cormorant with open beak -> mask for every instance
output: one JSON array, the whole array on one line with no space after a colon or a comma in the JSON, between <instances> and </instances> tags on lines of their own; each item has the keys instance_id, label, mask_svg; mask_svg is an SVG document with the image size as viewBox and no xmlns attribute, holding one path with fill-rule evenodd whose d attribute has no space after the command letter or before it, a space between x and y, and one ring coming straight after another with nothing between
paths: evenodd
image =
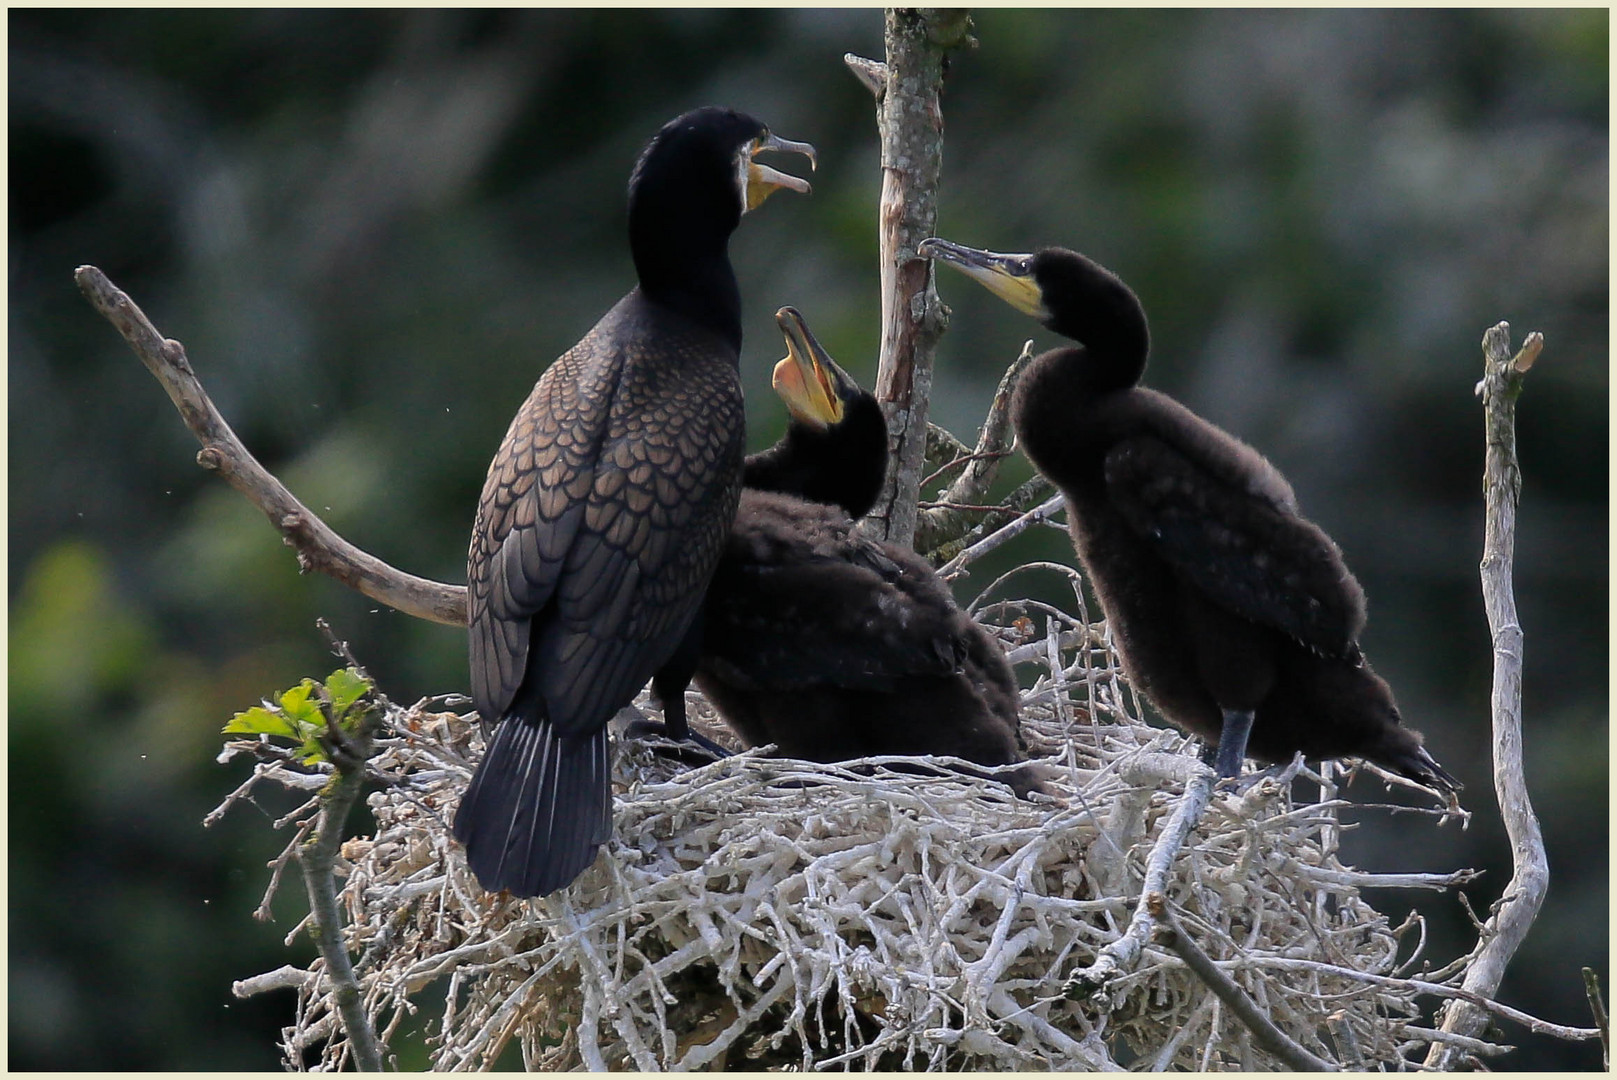
<instances>
[{"instance_id":1,"label":"cormorant with open beak","mask_svg":"<svg viewBox=\"0 0 1617 1080\"><path fill-rule=\"evenodd\" d=\"M813 155L812 147L774 137L758 120L732 110L704 107L664 125L640 156L629 183L629 238L639 283L544 373L512 423L489 469L472 534L468 564L471 689L480 715L499 724L456 813L453 829L483 887L526 896L547 894L574 881L610 835L611 805L607 721L654 676L671 736L686 738L682 694L700 652L700 606L733 520L741 485L745 417L737 367L741 341L740 293L728 256L728 239L743 215L780 187L807 193L809 185L753 159L767 149Z\"/></svg>"},{"instance_id":2,"label":"cormorant with open beak","mask_svg":"<svg viewBox=\"0 0 1617 1080\"><path fill-rule=\"evenodd\" d=\"M777 445L748 459L740 507L708 595L706 634L696 681L726 721L750 745L773 743L787 756L829 763L873 755L949 755L990 767L1022 762L1017 683L998 642L957 606L948 588L925 560L907 548L868 538L853 522L870 510L882 485L888 456L887 428L878 404L825 352L797 311L785 307L776 314L789 351L774 371L774 386L791 413L789 430ZM1022 795L1039 785L1032 766L997 774Z\"/></svg>"}]
</instances>

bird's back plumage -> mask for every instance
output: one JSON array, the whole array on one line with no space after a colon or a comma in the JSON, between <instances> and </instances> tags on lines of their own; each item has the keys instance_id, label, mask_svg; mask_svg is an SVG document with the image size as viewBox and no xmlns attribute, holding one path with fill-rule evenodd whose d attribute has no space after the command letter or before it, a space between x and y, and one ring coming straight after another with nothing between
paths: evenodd
<instances>
[{"instance_id":1,"label":"bird's back plumage","mask_svg":"<svg viewBox=\"0 0 1617 1080\"><path fill-rule=\"evenodd\" d=\"M946 754L991 767L1022 761L1018 686L998 642L963 612L930 565L912 551L866 537L838 507L815 504L793 496L747 489L709 593L703 656L695 679L723 717L750 745L773 743L787 756L829 762L874 755ZM1025 767L999 776L1022 795L1039 786L1034 770Z\"/></svg>"},{"instance_id":2,"label":"bird's back plumage","mask_svg":"<svg viewBox=\"0 0 1617 1080\"><path fill-rule=\"evenodd\" d=\"M606 722L673 654L695 617L737 504L744 433L742 401L733 349L704 328L648 300L637 289L612 309L583 340L548 369L514 420L489 472L475 525L469 562L469 616L474 699L482 716L501 718L501 728L456 818L455 829L486 888L518 888L576 876L581 842L592 852L605 837L598 814L610 789L604 754ZM510 762L519 753L532 768Z\"/></svg>"}]
</instances>

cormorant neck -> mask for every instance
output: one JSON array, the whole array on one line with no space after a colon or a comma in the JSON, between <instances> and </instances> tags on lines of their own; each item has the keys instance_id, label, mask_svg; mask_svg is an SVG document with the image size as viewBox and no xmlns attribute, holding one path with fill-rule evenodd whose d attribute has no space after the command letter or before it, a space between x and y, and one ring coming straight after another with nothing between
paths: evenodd
<instances>
[{"instance_id":1,"label":"cormorant neck","mask_svg":"<svg viewBox=\"0 0 1617 1080\"><path fill-rule=\"evenodd\" d=\"M744 486L750 489L791 495L816 503L839 506L855 521L869 512L878 498L885 477L888 454L887 427L879 405L867 392L847 403L843 419L836 425L820 432L794 422L780 441L769 449L750 456L745 461Z\"/></svg>"},{"instance_id":2,"label":"cormorant neck","mask_svg":"<svg viewBox=\"0 0 1617 1080\"><path fill-rule=\"evenodd\" d=\"M1081 254L1060 249L1046 249L1035 255L1034 274L1041 288L1043 305L1050 314L1044 321L1047 328L1081 344L1083 349L1064 351L1063 378L1074 383L1073 388L1095 393L1131 387L1139 382L1145 368L1149 349L1149 332L1143 307L1134 293L1117 276Z\"/></svg>"},{"instance_id":3,"label":"cormorant neck","mask_svg":"<svg viewBox=\"0 0 1617 1080\"><path fill-rule=\"evenodd\" d=\"M640 293L716 333L741 355L741 290L723 243L714 251L698 251L664 237L644 244L630 240L634 249L634 267L640 279Z\"/></svg>"},{"instance_id":4,"label":"cormorant neck","mask_svg":"<svg viewBox=\"0 0 1617 1080\"><path fill-rule=\"evenodd\" d=\"M688 317L728 342L739 356L742 338L740 291L727 251L728 229L714 236L713 230L672 226L666 220L654 222L639 221L631 210L631 246L642 294L660 305Z\"/></svg>"}]
</instances>

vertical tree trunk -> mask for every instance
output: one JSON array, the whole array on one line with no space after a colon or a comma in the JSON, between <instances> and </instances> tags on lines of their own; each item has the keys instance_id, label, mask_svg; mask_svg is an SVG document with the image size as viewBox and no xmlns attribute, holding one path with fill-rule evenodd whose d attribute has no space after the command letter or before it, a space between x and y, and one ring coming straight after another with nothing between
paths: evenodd
<instances>
[{"instance_id":1,"label":"vertical tree trunk","mask_svg":"<svg viewBox=\"0 0 1617 1080\"><path fill-rule=\"evenodd\" d=\"M917 244L934 233L937 214L937 189L941 163L943 122L939 100L946 52L968 42L969 14L964 10L891 8L885 14L886 68L873 79L874 64L860 74L877 93L883 183L879 212L882 330L880 360L875 392L887 418L890 434L890 465L883 493L862 527L883 539L912 546L916 525L917 495L925 447L927 410L936 340L946 325L947 313L932 286L930 264L916 255Z\"/></svg>"},{"instance_id":2,"label":"vertical tree trunk","mask_svg":"<svg viewBox=\"0 0 1617 1080\"><path fill-rule=\"evenodd\" d=\"M1541 334L1529 334L1520 352L1511 356L1509 324L1500 322L1484 335L1485 373L1476 388L1485 408L1486 449L1484 487L1486 501L1484 551L1480 569L1486 612L1494 644L1492 707L1493 764L1496 793L1512 850L1514 873L1486 926L1490 936L1468 969L1462 987L1488 999L1496 995L1509 963L1533 924L1547 889L1549 874L1540 827L1528 796L1524 775L1521 705L1523 632L1518 620L1512 584L1516 509L1520 498L1521 478L1516 456L1514 414L1524 375L1544 346ZM1454 999L1444 1007L1442 1031L1473 1037L1481 1035L1488 1021L1487 1013L1471 1004ZM1453 1044L1434 1043L1424 1063L1429 1067L1448 1070L1458 1050Z\"/></svg>"}]
</instances>

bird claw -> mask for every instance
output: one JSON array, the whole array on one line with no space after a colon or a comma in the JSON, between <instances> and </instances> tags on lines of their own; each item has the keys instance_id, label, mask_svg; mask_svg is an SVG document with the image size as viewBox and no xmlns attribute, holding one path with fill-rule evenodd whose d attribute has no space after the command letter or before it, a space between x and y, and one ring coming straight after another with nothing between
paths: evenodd
<instances>
[{"instance_id":1,"label":"bird claw","mask_svg":"<svg viewBox=\"0 0 1617 1080\"><path fill-rule=\"evenodd\" d=\"M1274 765L1259 771L1243 776L1222 777L1215 783L1215 791L1221 794L1228 794L1237 797L1244 797L1255 788L1266 782L1273 782L1278 786L1282 781L1283 775L1289 767L1288 763Z\"/></svg>"},{"instance_id":2,"label":"bird claw","mask_svg":"<svg viewBox=\"0 0 1617 1080\"><path fill-rule=\"evenodd\" d=\"M733 756L731 751L693 730L687 730L682 738L674 735L665 722L642 717L625 725L623 732L625 737L641 741L659 741L671 744L677 750L671 755L694 764L705 764ZM703 760L692 760L699 757Z\"/></svg>"}]
</instances>

